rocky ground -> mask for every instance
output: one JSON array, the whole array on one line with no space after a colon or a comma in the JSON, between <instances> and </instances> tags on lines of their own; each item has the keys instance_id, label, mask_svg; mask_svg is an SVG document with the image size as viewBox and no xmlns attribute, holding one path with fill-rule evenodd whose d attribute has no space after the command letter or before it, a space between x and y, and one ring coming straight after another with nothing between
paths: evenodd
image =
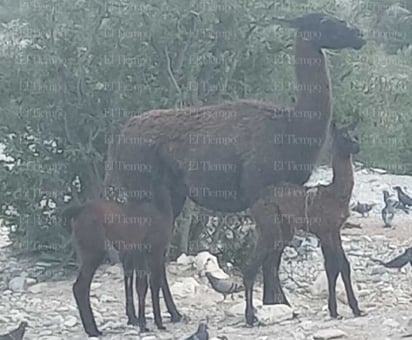
<instances>
[{"instance_id":1,"label":"rocky ground","mask_svg":"<svg viewBox=\"0 0 412 340\"><path fill-rule=\"evenodd\" d=\"M124 306L122 270L119 265L103 265L97 272L92 288L92 304L99 327L106 335L101 339L180 339L185 335L191 334L197 327L199 321L208 318L210 333L213 337L224 335L229 339L239 340L248 339L331 339L336 336L354 340L369 339L379 340L398 339L407 332L412 332L412 273L411 268L387 269L373 262L369 258L391 259L412 243L412 228L409 217L398 217L395 230L381 228L382 222L374 217L350 219L355 223L362 223L363 229L344 230L343 242L352 265L353 277L361 307L369 314L360 318L354 318L344 300L342 287L338 287L338 308L344 317L341 321L328 318L325 280L322 258L319 248L309 254L306 259L301 257L291 248L285 254L281 270L283 285L294 309L298 314L298 318L290 319L286 314L275 320L268 320L269 325L252 328L245 328L243 314L243 294L236 295L234 302L229 298L221 304L222 297L211 289L205 278L197 276L200 269L188 260L170 264L168 268L172 291L179 309L188 319L184 322L172 325L168 320L168 314L164 314L167 331L158 331L153 324L149 297L148 302L148 326L154 331L140 336L137 329L126 325ZM28 261L18 261L8 256L8 250L4 247L0 253L1 298L0 303L0 334L15 327L22 319L27 320L31 327L27 330L25 339L47 340L68 339L86 339L71 292L74 275L59 281L36 282L36 272L41 268L47 270L47 263L32 264ZM256 286L255 298L260 301L262 294L262 285L259 281ZM322 335L322 330L328 330L331 334Z\"/></svg>"},{"instance_id":2,"label":"rocky ground","mask_svg":"<svg viewBox=\"0 0 412 340\"><path fill-rule=\"evenodd\" d=\"M362 229L343 229L343 243L352 266L353 280L361 308L368 313L366 317L354 318L346 304L341 280L338 286L338 309L344 318L340 320L330 320L327 310L326 277L324 273L322 256L319 247L302 256L292 248L286 248L280 272L285 291L298 317L291 319L291 311L287 309L278 315L258 306L262 322L267 325L253 328L245 328L243 294L236 294L234 302L229 298L221 304L222 296L212 290L202 273L204 261L194 261L190 258L180 258L178 263L169 263L168 274L172 292L179 310L186 316L186 321L172 325L166 312L164 316L167 331L158 331L153 325L150 297L147 302L148 327L154 331L140 336L137 329L126 324L122 270L119 265L102 265L96 274L92 288L92 304L99 328L106 334L102 339L181 339L195 331L199 322L208 318L209 329L212 337L225 335L229 340L270 339L292 340L345 338L352 340L389 340L400 339L403 334L412 333L412 268L408 265L401 269L387 269L370 260L376 258L386 261L396 256L406 248L412 246L412 216L400 212L393 221L394 229L384 229L379 213L383 206L382 189L391 190L393 185L412 188L412 177L390 175L359 167L356 172L353 199L378 204L367 218L351 217L350 222L361 223ZM6 233L0 229L0 334L12 329L22 320L27 320L31 327L27 330L25 340L66 340L86 339L73 298L71 288L76 275L72 272L57 271L46 261L35 262L14 258L7 247L8 239ZM321 169L314 174L311 184L322 182L327 183L330 179L330 170ZM255 299L260 300L262 296L262 284L259 280L256 285ZM51 275L54 280L44 278Z\"/></svg>"}]
</instances>

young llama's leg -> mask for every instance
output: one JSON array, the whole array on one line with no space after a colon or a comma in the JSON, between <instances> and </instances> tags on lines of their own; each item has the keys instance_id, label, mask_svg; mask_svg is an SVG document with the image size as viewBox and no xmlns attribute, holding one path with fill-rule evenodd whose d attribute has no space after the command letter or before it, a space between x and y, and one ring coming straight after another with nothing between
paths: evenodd
<instances>
[{"instance_id":1,"label":"young llama's leg","mask_svg":"<svg viewBox=\"0 0 412 340\"><path fill-rule=\"evenodd\" d=\"M178 311L172 296L168 282L167 278L166 269L166 261L165 263L166 257L166 251L165 251L163 256L162 275L163 280L162 285L162 291L166 306L168 311L171 316L171 322L174 323L181 321L182 317L182 316Z\"/></svg>"},{"instance_id":2,"label":"young llama's leg","mask_svg":"<svg viewBox=\"0 0 412 340\"><path fill-rule=\"evenodd\" d=\"M145 270L140 270L140 269L136 271L136 289L138 297L138 319L139 327L141 332L146 332L150 330L146 327L145 310L145 303L147 294L148 286L148 272Z\"/></svg>"},{"instance_id":3,"label":"young llama's leg","mask_svg":"<svg viewBox=\"0 0 412 340\"><path fill-rule=\"evenodd\" d=\"M350 264L347 258L343 248L341 239L340 232L338 232L333 235L333 237L335 248L338 254L338 259L340 272L343 280L348 301L350 307L352 311L355 316L361 316L366 314L359 309L358 302L355 296L353 289L351 278L351 271Z\"/></svg>"},{"instance_id":4,"label":"young llama's leg","mask_svg":"<svg viewBox=\"0 0 412 340\"><path fill-rule=\"evenodd\" d=\"M164 248L160 249L153 249L149 255L150 277L150 286L153 309L154 319L156 325L158 329L164 330L166 329L163 325L160 308L160 299L159 295L160 293L160 289L164 281L163 275L164 257Z\"/></svg>"},{"instance_id":5,"label":"young llama's leg","mask_svg":"<svg viewBox=\"0 0 412 340\"><path fill-rule=\"evenodd\" d=\"M134 303L133 288L133 282L135 265L134 256L133 252L129 251L130 252L124 251L126 252L122 252L120 256L123 268L124 274L125 299L126 314L128 319L127 325L139 325L139 321L136 315Z\"/></svg>"},{"instance_id":6,"label":"young llama's leg","mask_svg":"<svg viewBox=\"0 0 412 340\"><path fill-rule=\"evenodd\" d=\"M78 275L73 287L73 292L83 326L85 331L90 337L94 336L98 336L102 334L97 327L90 303L90 290L92 279L98 267L104 259L105 255L105 239L103 229L96 219L94 214L87 214L87 212L75 221L72 226L77 255L80 262L80 267Z\"/></svg>"},{"instance_id":7,"label":"young llama's leg","mask_svg":"<svg viewBox=\"0 0 412 340\"><path fill-rule=\"evenodd\" d=\"M89 337L96 337L103 334L97 329L97 327L90 303L90 288L92 280L96 270L103 260L106 252L98 250L94 252L78 248L78 255L81 260L81 266L76 280L73 286L73 292L83 326L85 331Z\"/></svg>"},{"instance_id":8,"label":"young llama's leg","mask_svg":"<svg viewBox=\"0 0 412 340\"><path fill-rule=\"evenodd\" d=\"M336 289L336 283L339 272L339 261L336 249L334 249L334 242L332 232L327 233L322 235L317 235L320 239L322 252L324 257L324 263L327 277L328 281L328 290L329 294L328 299L328 307L331 318L338 318L339 316L337 312Z\"/></svg>"}]
</instances>

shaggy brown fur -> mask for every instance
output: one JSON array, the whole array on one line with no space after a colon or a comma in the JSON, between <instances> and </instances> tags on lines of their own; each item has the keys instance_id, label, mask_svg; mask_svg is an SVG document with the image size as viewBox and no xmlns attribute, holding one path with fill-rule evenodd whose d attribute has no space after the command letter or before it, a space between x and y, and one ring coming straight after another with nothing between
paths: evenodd
<instances>
[{"instance_id":1,"label":"shaggy brown fur","mask_svg":"<svg viewBox=\"0 0 412 340\"><path fill-rule=\"evenodd\" d=\"M113 141L108 158L109 163L105 181L106 186L121 186L130 200L150 200L156 205L165 199L162 195L170 196L174 218L181 212L186 196L200 205L212 210L227 212L237 212L251 207L259 198L264 188L284 182L302 185L310 176L326 137L332 114L331 84L326 61L322 48L340 49L347 48L360 49L365 43L358 29L350 27L345 22L324 14L312 13L288 22L297 29L295 66L297 81L297 101L294 108L282 109L270 103L248 100L242 100L204 107L150 111L130 119ZM265 304L286 302L275 294L273 267L282 254L280 249L263 264L265 286L263 299ZM262 246L251 262L256 263L258 259L265 258L270 250Z\"/></svg>"},{"instance_id":2,"label":"shaggy brown fur","mask_svg":"<svg viewBox=\"0 0 412 340\"><path fill-rule=\"evenodd\" d=\"M360 151L358 141L350 137L347 129L338 130L334 129L333 163L332 161L333 176L332 183L328 185L319 185L310 189L302 186L288 185L266 188L266 196L256 202L252 209L253 214L259 222L258 224L262 239L270 247L288 244L292 238L296 229L301 229L314 234L320 239L329 285L329 310L332 317L338 317L336 302L336 282L338 274L341 273L347 294L350 307L356 316L361 315L352 287L350 272L350 265L343 250L341 241L340 230L350 215L349 207L354 181L352 165L352 155ZM252 318L253 311L252 300L252 286L248 286L246 318ZM278 262L275 272L277 293L283 295L277 272L279 267ZM273 230L272 219L281 218L277 224L282 226Z\"/></svg>"},{"instance_id":3,"label":"shaggy brown fur","mask_svg":"<svg viewBox=\"0 0 412 340\"><path fill-rule=\"evenodd\" d=\"M166 248L171 236L172 217L170 208L163 213L148 203L124 205L111 201L101 200L95 200L81 206L69 207L61 214L66 222L65 227L72 232L80 265L79 273L76 281L73 286L73 291L83 325L86 332L89 336L97 336L101 334L96 325L89 301L90 285L95 272L102 261L109 247L113 247L118 251L123 265L124 273L126 301L126 313L128 317L128 324L139 325L141 331L146 331L145 308L145 299L148 287L147 280L147 275L150 271L150 283L155 323L159 329L164 329L160 312L159 301L159 289L162 288L167 308L172 317L172 321L178 321L182 318L177 310L171 295L168 285L165 271L164 256ZM138 311L139 317L136 317L133 299L133 273L136 273L136 288L138 295L139 307Z\"/></svg>"}]
</instances>

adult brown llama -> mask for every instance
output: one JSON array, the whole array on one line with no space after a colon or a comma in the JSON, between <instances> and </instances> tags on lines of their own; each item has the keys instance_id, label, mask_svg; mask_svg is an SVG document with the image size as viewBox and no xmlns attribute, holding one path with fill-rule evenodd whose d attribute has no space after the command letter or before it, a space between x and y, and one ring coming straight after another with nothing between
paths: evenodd
<instances>
[{"instance_id":1,"label":"adult brown llama","mask_svg":"<svg viewBox=\"0 0 412 340\"><path fill-rule=\"evenodd\" d=\"M160 210L153 205L143 202L139 204L121 204L113 201L101 200L94 200L79 206L68 207L62 214L66 229L72 232L80 265L78 276L73 286L73 291L84 329L89 336L98 336L102 334L97 327L90 304L90 285L96 270L104 258L109 247L113 247L118 251L123 266L126 301L126 314L128 318L128 324L139 325L141 331L147 331L145 315L145 299L148 287L146 274L150 273L150 284L155 324L160 329L164 329L160 312L159 297L159 289L162 288L164 299L173 322L179 321L182 317L177 310L167 283L164 261L165 250L170 240L173 217L171 213L171 208ZM133 299L133 285L134 273L136 273L136 288L138 296L138 319L136 315Z\"/></svg>"},{"instance_id":2,"label":"adult brown llama","mask_svg":"<svg viewBox=\"0 0 412 340\"><path fill-rule=\"evenodd\" d=\"M267 247L276 247L280 244L288 244L296 229L303 229L314 234L319 238L325 262L329 293L328 306L331 317L338 318L336 299L336 284L337 276L341 273L350 306L355 316L360 316L362 313L360 309L352 287L350 266L342 246L340 231L345 222L350 215L349 205L354 184L354 177L352 163L352 155L359 152L359 143L356 137L352 137L348 127L338 129L333 125L332 131L333 139L333 156L332 165L333 177L330 185L319 185L312 188L287 184L283 186L265 188L266 193L252 208L256 217L261 235L261 242L265 242ZM246 287L246 316L253 318L253 309L252 300L253 284ZM276 282L279 286L278 273L279 265L275 268ZM279 219L273 234L273 219Z\"/></svg>"},{"instance_id":3,"label":"adult brown llama","mask_svg":"<svg viewBox=\"0 0 412 340\"><path fill-rule=\"evenodd\" d=\"M201 107L165 110L153 110L131 118L113 140L113 145L109 146L108 165L104 186L120 187L131 200L151 200L154 204L165 195L171 196L174 218L180 214L187 195L198 204L211 210L226 212L236 212L248 209L258 200L264 188L284 182L302 185L310 176L326 137L332 114L332 103L331 84L323 48L336 49L350 48L359 49L366 43L357 28L349 27L347 23L329 15L318 13L313 13L288 21L289 25L297 30L295 66L297 81L297 100L294 108L278 108L274 104L249 100L241 100ZM275 251L258 246L251 263L263 264L264 286L263 300L265 304L288 303L282 291L276 291L274 268L281 256L283 247ZM249 282L255 268L245 271L245 280Z\"/></svg>"}]
</instances>

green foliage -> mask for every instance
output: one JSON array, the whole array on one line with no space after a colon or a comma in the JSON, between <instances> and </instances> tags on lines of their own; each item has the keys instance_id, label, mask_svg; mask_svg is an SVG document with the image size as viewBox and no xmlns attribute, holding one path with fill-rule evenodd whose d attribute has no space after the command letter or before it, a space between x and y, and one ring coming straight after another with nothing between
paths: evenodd
<instances>
[{"instance_id":1,"label":"green foliage","mask_svg":"<svg viewBox=\"0 0 412 340\"><path fill-rule=\"evenodd\" d=\"M17 242L36 245L25 250L37 253L49 245L60 253L68 251L66 244L67 236L61 227L62 221L53 213L55 205L63 207L66 195L80 201L100 196L107 146L119 126L132 116L153 108L169 108L219 102L226 99L253 98L272 100L289 106L293 101L294 89L283 85L295 83L293 64L289 60L293 53L293 31L275 24L274 17L292 17L313 11L327 11L340 16L340 10L334 0L230 1L203 0L199 1L129 0L106 1L60 0L22 1L19 10L14 1L4 1L0 9L0 19L5 23L1 40L3 50L0 71L3 85L1 89L2 102L0 138L5 146L5 153L14 159L0 167L2 208L0 217L11 229L12 238ZM378 41L373 41L359 52L343 51L330 58L334 90L335 113L339 120L348 120L357 115L362 118L359 130L364 141L359 159L377 165L399 164L395 172L412 173L410 101L411 93L410 79L412 67L410 42L411 32L409 17L404 13L401 29L406 38L388 53L386 44L383 50ZM347 19L367 30L373 30L382 13L372 8L362 14L360 6L346 10ZM394 2L388 1L380 7L388 8ZM387 143L392 136L397 142Z\"/></svg>"}]
</instances>

